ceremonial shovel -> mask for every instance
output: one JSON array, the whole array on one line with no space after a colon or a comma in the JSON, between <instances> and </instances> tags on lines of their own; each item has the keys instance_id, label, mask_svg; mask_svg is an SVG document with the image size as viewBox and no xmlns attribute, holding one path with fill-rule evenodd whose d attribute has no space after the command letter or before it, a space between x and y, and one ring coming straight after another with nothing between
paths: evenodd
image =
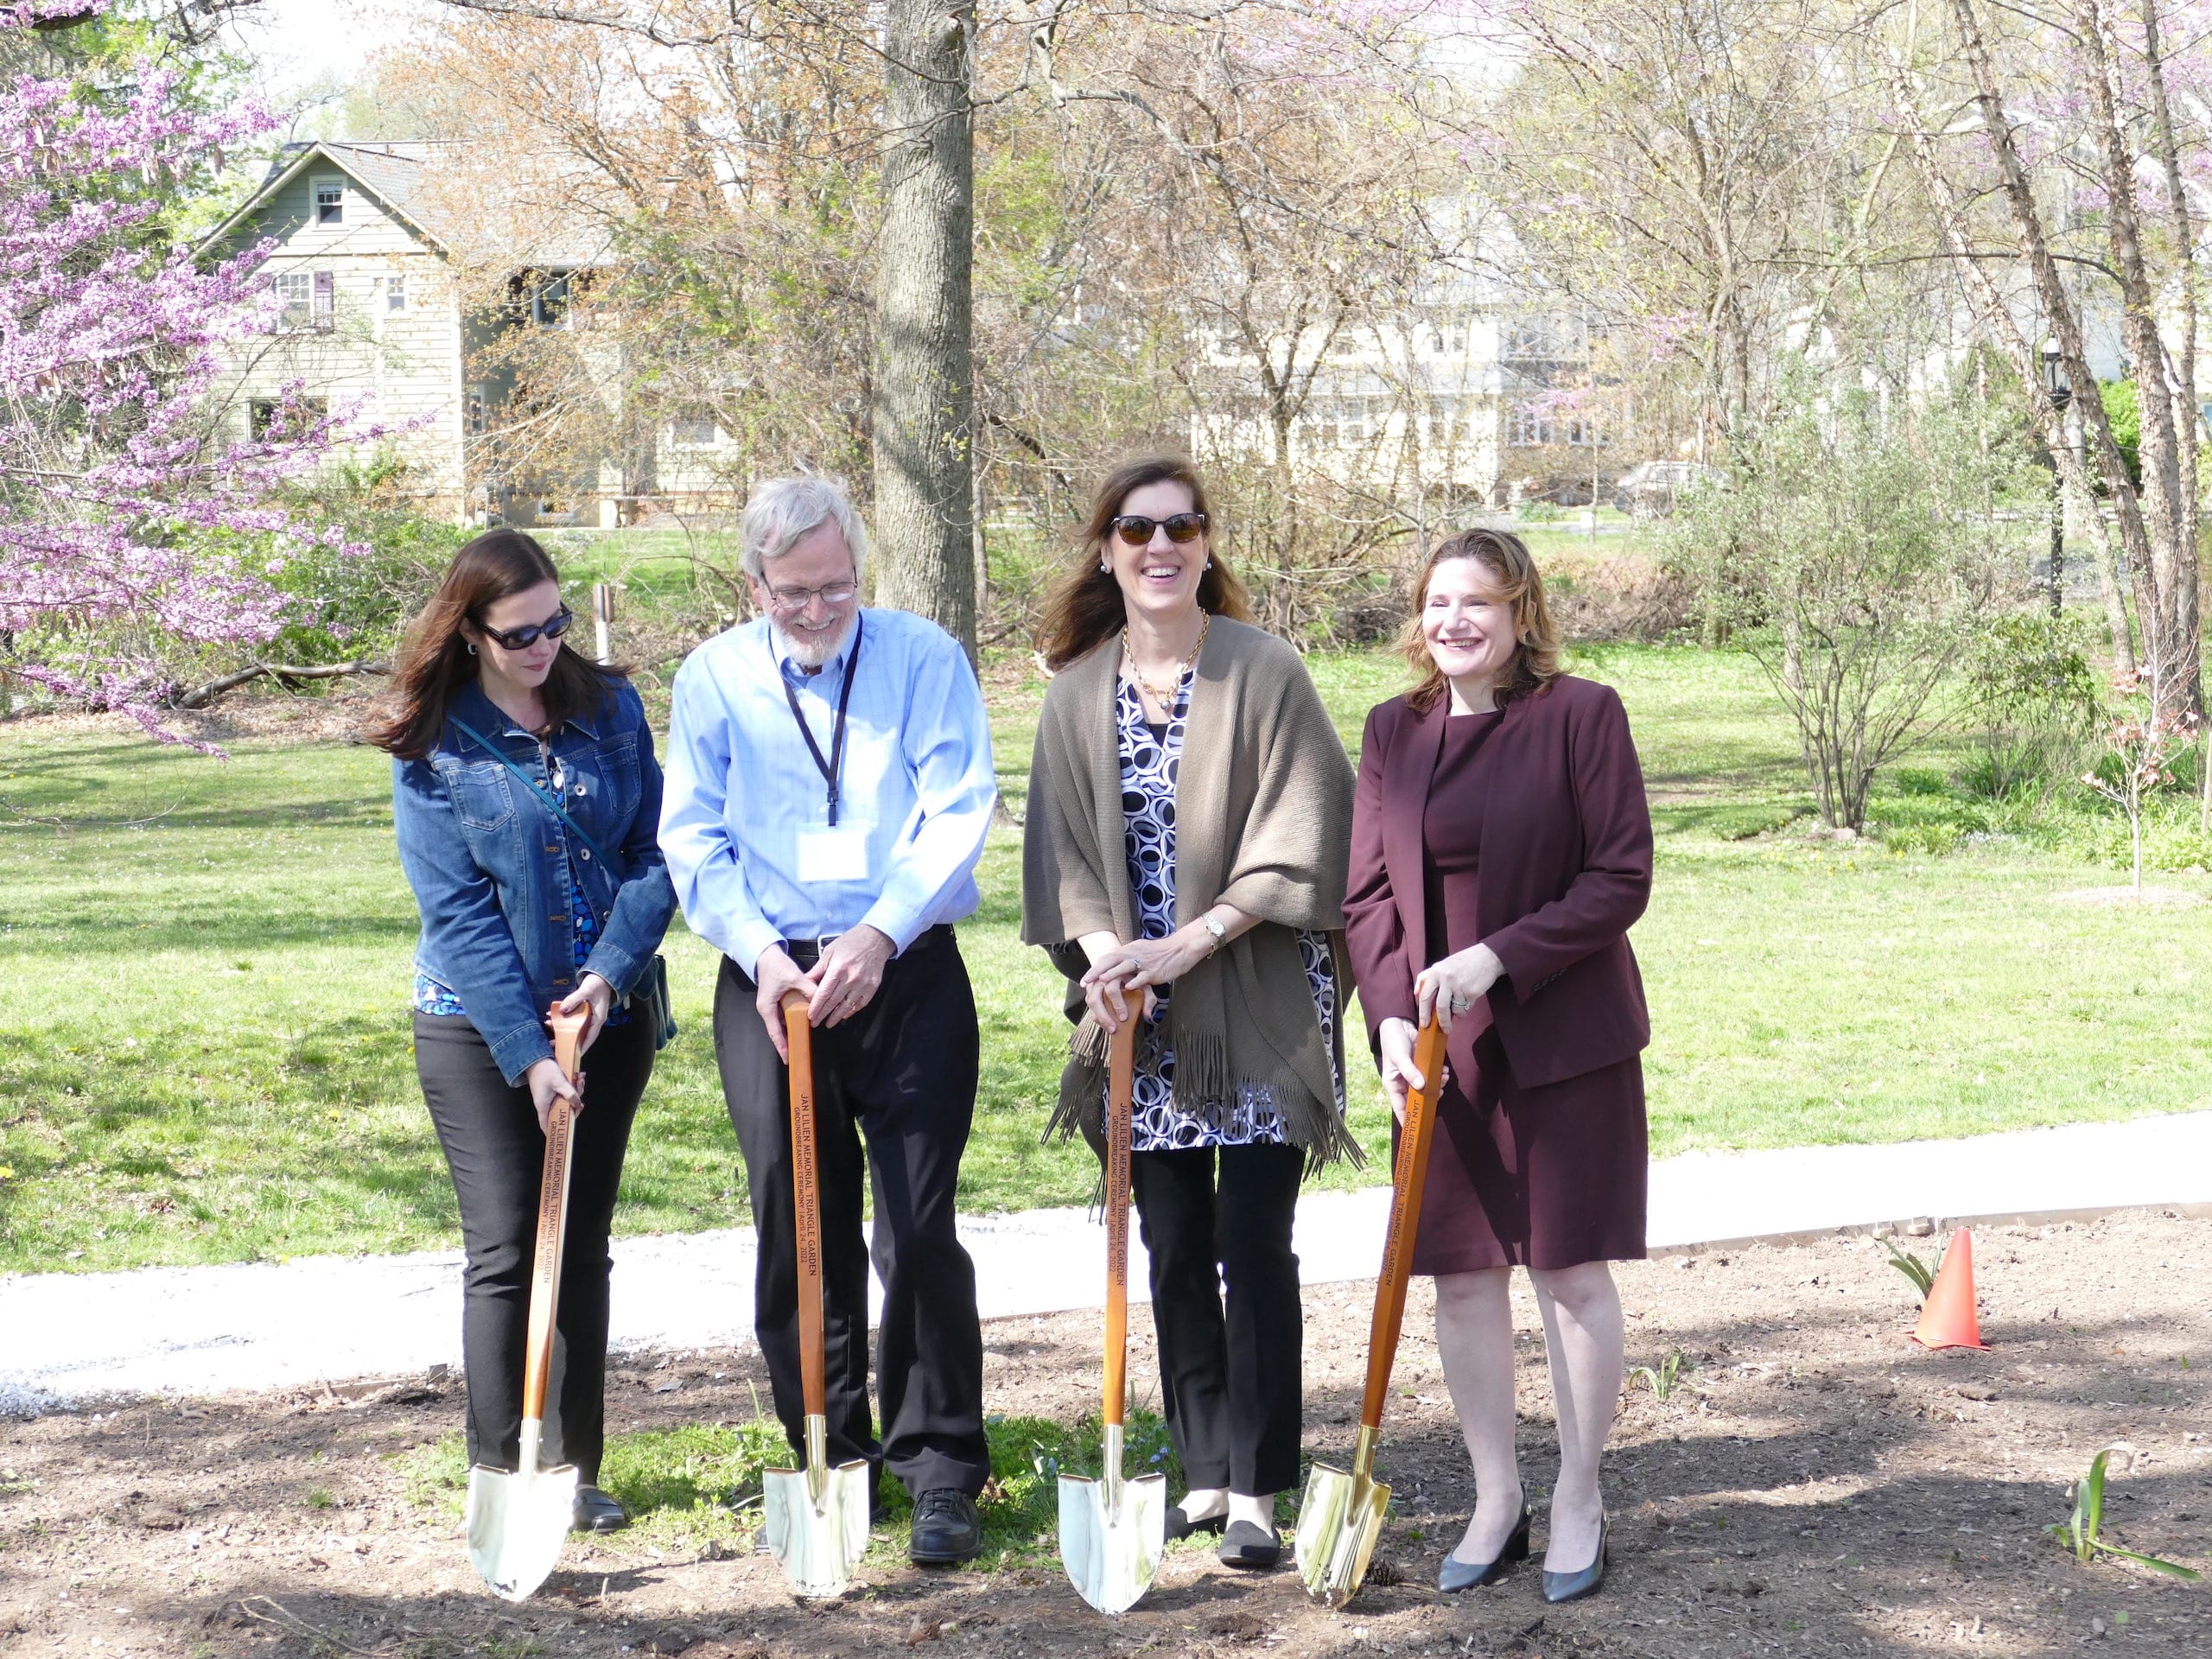
<instances>
[{"instance_id":1,"label":"ceremonial shovel","mask_svg":"<svg viewBox=\"0 0 2212 1659\"><path fill-rule=\"evenodd\" d=\"M1062 1474L1058 1480L1058 1534L1062 1560L1069 1578L1086 1602L1103 1613L1117 1614L1135 1605L1150 1586L1165 1546L1165 1476L1155 1472L1125 1481L1122 1475L1133 1080L1136 1020L1125 1020L1114 1033L1110 1048L1104 1208L1108 1242L1108 1279L1103 1357L1103 1479Z\"/></svg>"},{"instance_id":2,"label":"ceremonial shovel","mask_svg":"<svg viewBox=\"0 0 2212 1659\"><path fill-rule=\"evenodd\" d=\"M1363 1582L1385 1515L1391 1489L1372 1478L1382 1414L1401 1333L1406 1294L1446 1058L1446 1034L1433 1017L1420 1031L1413 1059L1424 1086L1408 1093L1381 1272L1376 1286L1363 1398L1352 1469L1350 1474L1317 1461L1312 1466L1295 1536L1295 1559L1308 1594L1334 1610L1347 1605Z\"/></svg>"},{"instance_id":3,"label":"ceremonial shovel","mask_svg":"<svg viewBox=\"0 0 2212 1659\"><path fill-rule=\"evenodd\" d=\"M795 1594L810 1598L836 1598L847 1589L849 1573L868 1548L870 1518L868 1465L861 1459L830 1467L826 1451L826 1370L815 1108L808 999L795 989L783 997L788 1046L799 1324L806 1466L803 1471L771 1469L763 1471L764 1542L782 1567Z\"/></svg>"},{"instance_id":4,"label":"ceremonial shovel","mask_svg":"<svg viewBox=\"0 0 2212 1659\"><path fill-rule=\"evenodd\" d=\"M470 1557L486 1584L500 1598L518 1602L529 1597L555 1567L572 1522L580 1472L572 1465L540 1469L540 1445L557 1305L569 1181L573 1113L565 1097L556 1097L549 1111L527 1332L518 1468L513 1473L479 1465L470 1470L466 1504L466 1530ZM579 1045L588 1014L563 1015L556 1007L549 1015L557 1065L572 1083L577 1074Z\"/></svg>"}]
</instances>

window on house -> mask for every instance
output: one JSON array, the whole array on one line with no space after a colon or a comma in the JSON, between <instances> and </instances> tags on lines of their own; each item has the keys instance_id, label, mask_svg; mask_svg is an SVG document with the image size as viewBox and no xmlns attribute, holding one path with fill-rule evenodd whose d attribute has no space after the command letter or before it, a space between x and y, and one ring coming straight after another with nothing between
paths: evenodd
<instances>
[{"instance_id":1,"label":"window on house","mask_svg":"<svg viewBox=\"0 0 2212 1659\"><path fill-rule=\"evenodd\" d=\"M716 442L719 430L713 411L704 405L688 405L677 411L672 423L671 434L673 444L683 448L710 448Z\"/></svg>"},{"instance_id":2,"label":"window on house","mask_svg":"<svg viewBox=\"0 0 2212 1659\"><path fill-rule=\"evenodd\" d=\"M1510 360L1559 362L1579 359L1587 353L1589 332L1586 321L1582 318L1524 315L1509 319L1503 332L1501 356Z\"/></svg>"},{"instance_id":3,"label":"window on house","mask_svg":"<svg viewBox=\"0 0 2212 1659\"><path fill-rule=\"evenodd\" d=\"M334 327L334 273L327 270L312 271L311 327L316 332L331 332Z\"/></svg>"},{"instance_id":4,"label":"window on house","mask_svg":"<svg viewBox=\"0 0 2212 1659\"><path fill-rule=\"evenodd\" d=\"M1534 448L1563 445L1572 448L1604 447L1611 439L1595 417L1586 413L1560 414L1526 404L1510 410L1508 422L1508 442L1514 447Z\"/></svg>"},{"instance_id":5,"label":"window on house","mask_svg":"<svg viewBox=\"0 0 2212 1659\"><path fill-rule=\"evenodd\" d=\"M406 310L408 297L405 275L393 275L386 277L385 286L385 308L387 313L399 313Z\"/></svg>"},{"instance_id":6,"label":"window on house","mask_svg":"<svg viewBox=\"0 0 2212 1659\"><path fill-rule=\"evenodd\" d=\"M282 332L307 327L312 315L312 284L310 273L302 270L277 273L271 279L271 285L282 308L274 326Z\"/></svg>"},{"instance_id":7,"label":"window on house","mask_svg":"<svg viewBox=\"0 0 2212 1659\"><path fill-rule=\"evenodd\" d=\"M1549 411L1525 405L1514 408L1509 414L1509 444L1517 448L1548 447L1556 442L1555 423Z\"/></svg>"},{"instance_id":8,"label":"window on house","mask_svg":"<svg viewBox=\"0 0 2212 1659\"><path fill-rule=\"evenodd\" d=\"M568 327L573 280L570 273L530 270L518 273L510 279L510 290L516 320L544 327Z\"/></svg>"},{"instance_id":9,"label":"window on house","mask_svg":"<svg viewBox=\"0 0 2212 1659\"><path fill-rule=\"evenodd\" d=\"M465 425L467 436L483 436L488 426L488 398L484 387L478 385L467 388L465 406Z\"/></svg>"},{"instance_id":10,"label":"window on house","mask_svg":"<svg viewBox=\"0 0 2212 1659\"><path fill-rule=\"evenodd\" d=\"M341 179L317 179L314 185L314 219L317 226L338 226L343 224L344 184Z\"/></svg>"},{"instance_id":11,"label":"window on house","mask_svg":"<svg viewBox=\"0 0 2212 1659\"><path fill-rule=\"evenodd\" d=\"M327 398L317 397L306 397L292 399L289 404L274 398L254 398L248 403L248 422L250 435L256 440L296 434L327 416Z\"/></svg>"},{"instance_id":12,"label":"window on house","mask_svg":"<svg viewBox=\"0 0 2212 1659\"><path fill-rule=\"evenodd\" d=\"M1388 396L1317 398L1310 406L1306 423L1312 440L1319 447L1331 448L1357 445L1382 435L1393 401Z\"/></svg>"}]
</instances>

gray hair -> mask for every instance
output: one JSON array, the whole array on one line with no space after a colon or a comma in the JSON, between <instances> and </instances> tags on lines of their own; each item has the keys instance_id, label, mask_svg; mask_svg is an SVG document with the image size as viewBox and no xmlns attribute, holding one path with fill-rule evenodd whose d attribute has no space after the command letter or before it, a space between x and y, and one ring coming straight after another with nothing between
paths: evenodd
<instances>
[{"instance_id":1,"label":"gray hair","mask_svg":"<svg viewBox=\"0 0 2212 1659\"><path fill-rule=\"evenodd\" d=\"M765 562L783 556L801 538L825 524L836 524L851 551L856 581L863 575L868 550L868 535L842 480L832 474L803 472L768 480L754 490L747 500L741 517L742 567L748 576L763 580Z\"/></svg>"}]
</instances>

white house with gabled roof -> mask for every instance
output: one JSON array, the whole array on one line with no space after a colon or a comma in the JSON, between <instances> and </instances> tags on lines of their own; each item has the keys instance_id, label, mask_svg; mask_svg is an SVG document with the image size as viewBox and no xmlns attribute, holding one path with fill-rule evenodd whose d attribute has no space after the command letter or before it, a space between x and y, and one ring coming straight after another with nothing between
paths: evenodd
<instances>
[{"instance_id":1,"label":"white house with gabled roof","mask_svg":"<svg viewBox=\"0 0 2212 1659\"><path fill-rule=\"evenodd\" d=\"M267 238L276 245L264 269L283 307L270 334L240 361L236 401L241 422L265 418L281 387L296 381L327 407L355 410L358 423L397 429L388 445L409 467L401 488L433 515L472 522L630 523L640 506L671 494L712 495L735 448L727 435L691 411L677 411L627 462L610 454L580 476L555 480L513 477L502 467L501 428L512 408L512 378L485 361L502 330L569 327L572 297L613 258L603 235L556 226L514 256L505 305L472 308L463 296L461 251L482 249L483 226L453 223L456 207L430 183L442 146L429 142L317 143L285 145L253 194L200 244L203 254L228 253ZM578 329L574 348L612 402L623 396L623 366L612 344Z\"/></svg>"}]
</instances>

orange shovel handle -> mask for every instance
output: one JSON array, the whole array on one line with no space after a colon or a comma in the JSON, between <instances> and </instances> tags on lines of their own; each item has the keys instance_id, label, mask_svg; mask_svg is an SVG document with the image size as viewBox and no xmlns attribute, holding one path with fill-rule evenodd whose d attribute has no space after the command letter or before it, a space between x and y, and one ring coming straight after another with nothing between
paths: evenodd
<instances>
[{"instance_id":1,"label":"orange shovel handle","mask_svg":"<svg viewBox=\"0 0 2212 1659\"><path fill-rule=\"evenodd\" d=\"M1122 1425L1124 1418L1128 1261L1128 1225L1135 1052L1137 1020L1125 1019L1112 1035L1109 1048L1109 1078L1103 1200L1108 1247L1108 1286L1104 1338L1103 1423L1109 1427Z\"/></svg>"},{"instance_id":2,"label":"orange shovel handle","mask_svg":"<svg viewBox=\"0 0 2212 1659\"><path fill-rule=\"evenodd\" d=\"M1368 1364L1360 1422L1365 1428L1379 1429L1401 1332L1408 1280L1446 1059L1446 1033L1433 1016L1418 1032L1413 1062L1424 1080L1422 1089L1409 1091L1399 1142L1390 1211L1370 1330Z\"/></svg>"},{"instance_id":3,"label":"orange shovel handle","mask_svg":"<svg viewBox=\"0 0 2212 1659\"><path fill-rule=\"evenodd\" d=\"M565 1097L556 1097L549 1111L526 1339L522 1416L542 1421L549 1378L565 1237L565 1217L569 1183L573 1111ZM564 1015L556 1006L548 1014L556 1062L573 1084L578 1071L581 1039L589 1014L584 1011Z\"/></svg>"},{"instance_id":4,"label":"orange shovel handle","mask_svg":"<svg viewBox=\"0 0 2212 1659\"><path fill-rule=\"evenodd\" d=\"M823 1297L820 1236L817 1124L809 999L795 988L785 992L782 1000L788 1048L789 1103L791 1137L802 1393L804 1414L826 1417L826 1350L823 1325Z\"/></svg>"}]
</instances>

